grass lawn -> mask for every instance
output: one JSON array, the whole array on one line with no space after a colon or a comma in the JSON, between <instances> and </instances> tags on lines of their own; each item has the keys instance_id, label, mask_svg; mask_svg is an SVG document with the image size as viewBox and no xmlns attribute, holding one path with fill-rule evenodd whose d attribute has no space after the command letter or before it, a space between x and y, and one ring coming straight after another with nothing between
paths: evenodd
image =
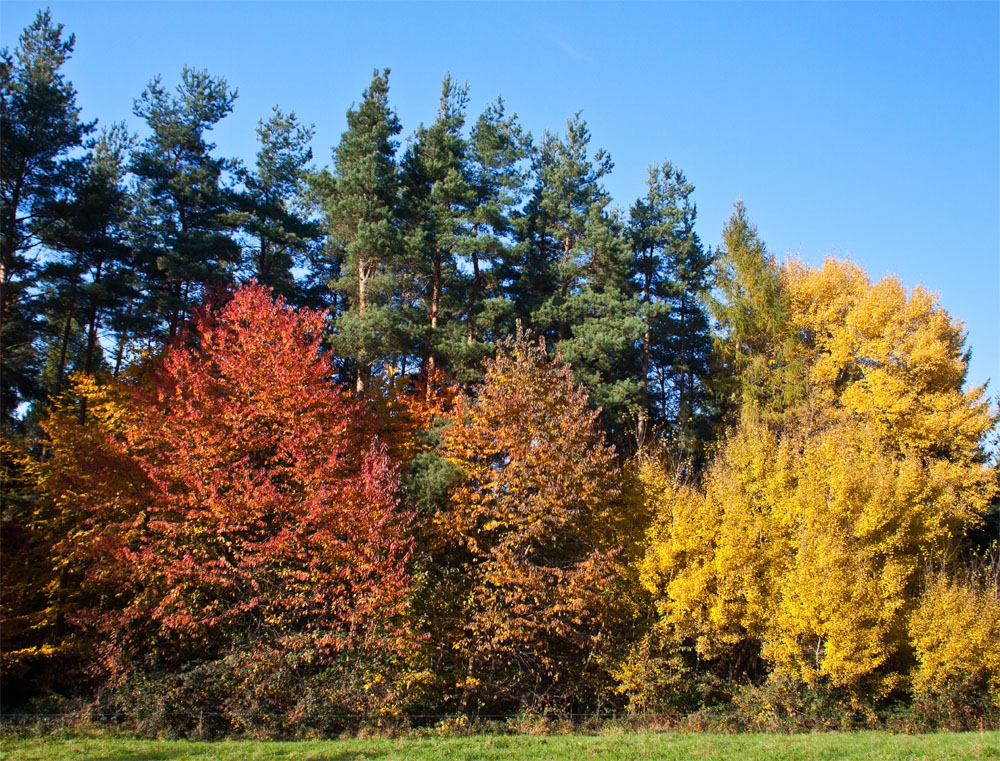
<instances>
[{"instance_id":1,"label":"grass lawn","mask_svg":"<svg viewBox=\"0 0 1000 761\"><path fill-rule=\"evenodd\" d=\"M870 761L1000 759L1000 732L897 735L880 732L861 732L800 735L727 735L654 733L548 736L490 735L444 739L424 738L279 742L225 741L219 742L151 741L103 738L3 737L0 746L4 761L58 761L97 759L125 761L235 761L244 759L298 761L445 761L502 759L563 761L578 760L632 761L715 759L721 761L821 761L825 759L862 759Z\"/></svg>"}]
</instances>

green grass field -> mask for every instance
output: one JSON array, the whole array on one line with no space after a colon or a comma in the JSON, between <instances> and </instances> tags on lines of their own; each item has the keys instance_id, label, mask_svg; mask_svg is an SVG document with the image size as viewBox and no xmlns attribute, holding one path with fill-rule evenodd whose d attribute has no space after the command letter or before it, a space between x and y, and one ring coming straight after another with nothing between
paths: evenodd
<instances>
[{"instance_id":1,"label":"green grass field","mask_svg":"<svg viewBox=\"0 0 1000 761\"><path fill-rule=\"evenodd\" d=\"M1000 732L899 735L877 732L796 735L727 735L654 733L549 736L489 735L455 738L377 739L285 742L228 741L216 742L158 741L115 739L32 737L4 737L0 743L4 761L61 761L91 759L126 761L235 761L239 760L328 761L444 761L506 759L566 761L601 759L605 761L703 760L734 761L821 761L827 759L954 761L970 759L1000 759Z\"/></svg>"}]
</instances>

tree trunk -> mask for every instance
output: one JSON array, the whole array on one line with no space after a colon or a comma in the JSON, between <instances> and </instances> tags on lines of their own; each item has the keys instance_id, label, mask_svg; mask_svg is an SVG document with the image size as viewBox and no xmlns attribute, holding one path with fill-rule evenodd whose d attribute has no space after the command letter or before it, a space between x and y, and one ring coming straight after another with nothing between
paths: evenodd
<instances>
[{"instance_id":1,"label":"tree trunk","mask_svg":"<svg viewBox=\"0 0 1000 761\"><path fill-rule=\"evenodd\" d=\"M471 287L467 319L467 325L466 342L467 346L472 347L474 340L474 323L476 306L478 302L480 289L480 274L478 252L472 251L473 279ZM473 231L473 237L478 237L478 225Z\"/></svg>"},{"instance_id":2,"label":"tree trunk","mask_svg":"<svg viewBox=\"0 0 1000 761\"><path fill-rule=\"evenodd\" d=\"M436 249L433 264L432 289L430 317L430 330L427 365L428 377L426 393L429 400L432 394L433 379L437 365L436 360L435 343L439 324L440 308L440 299L442 286L441 279L441 251Z\"/></svg>"},{"instance_id":3,"label":"tree trunk","mask_svg":"<svg viewBox=\"0 0 1000 761\"><path fill-rule=\"evenodd\" d=\"M60 350L60 355L57 373L55 390L56 394L60 393L63 389L65 369L67 364L68 348L71 333L73 310L74 304L72 301L70 305L67 309L63 328L62 343Z\"/></svg>"},{"instance_id":4,"label":"tree trunk","mask_svg":"<svg viewBox=\"0 0 1000 761\"><path fill-rule=\"evenodd\" d=\"M124 350L127 339L128 325L132 317L134 300L130 295L127 307L125 323L119 335L118 344L116 348L116 356L113 374L116 378L120 372L124 355Z\"/></svg>"},{"instance_id":5,"label":"tree trunk","mask_svg":"<svg viewBox=\"0 0 1000 761\"><path fill-rule=\"evenodd\" d=\"M88 314L87 343L84 367L84 372L89 375L94 374L93 361L97 343L98 317L98 306L95 298L91 296ZM98 262L93 279L94 284L101 282L102 272L102 263Z\"/></svg>"},{"instance_id":6,"label":"tree trunk","mask_svg":"<svg viewBox=\"0 0 1000 761\"><path fill-rule=\"evenodd\" d=\"M23 178L19 176L12 193L10 204L6 206L3 221L2 237L0 237L0 331L6 319L10 298L9 288L12 283L14 260L17 248L17 212L20 201Z\"/></svg>"},{"instance_id":7,"label":"tree trunk","mask_svg":"<svg viewBox=\"0 0 1000 761\"><path fill-rule=\"evenodd\" d=\"M364 259L359 256L358 265L358 304L359 322L363 323L363 320L366 309L366 294L367 276L366 263ZM361 346L357 360L356 391L359 393L363 392L367 375L367 368L363 356L365 350Z\"/></svg>"},{"instance_id":8,"label":"tree trunk","mask_svg":"<svg viewBox=\"0 0 1000 761\"><path fill-rule=\"evenodd\" d=\"M268 249L268 242L262 232L260 238L260 249L258 257L258 269L257 276L259 283L266 285L269 284L269 278Z\"/></svg>"},{"instance_id":9,"label":"tree trunk","mask_svg":"<svg viewBox=\"0 0 1000 761\"><path fill-rule=\"evenodd\" d=\"M644 316L645 327L641 360L641 396L639 418L637 426L637 439L640 447L644 441L648 428L650 401L648 386L648 381L651 347L651 325L648 307L651 302L651 288L652 276L648 269L644 277L643 294L643 302L647 307Z\"/></svg>"},{"instance_id":10,"label":"tree trunk","mask_svg":"<svg viewBox=\"0 0 1000 761\"><path fill-rule=\"evenodd\" d=\"M681 319L680 332L681 342L679 356L682 366L679 400L678 399L679 432L681 440L686 442L691 414L691 402L693 383L691 366L687 354L687 295L686 291L682 294L681 303Z\"/></svg>"},{"instance_id":11,"label":"tree trunk","mask_svg":"<svg viewBox=\"0 0 1000 761\"><path fill-rule=\"evenodd\" d=\"M560 293L563 301L564 302L568 295L570 283L570 279L567 272L570 255L572 239L570 235L567 235L564 242L563 272L561 279L562 280ZM564 318L560 318L558 329L558 338L560 341L565 340L569 337L569 327Z\"/></svg>"}]
</instances>

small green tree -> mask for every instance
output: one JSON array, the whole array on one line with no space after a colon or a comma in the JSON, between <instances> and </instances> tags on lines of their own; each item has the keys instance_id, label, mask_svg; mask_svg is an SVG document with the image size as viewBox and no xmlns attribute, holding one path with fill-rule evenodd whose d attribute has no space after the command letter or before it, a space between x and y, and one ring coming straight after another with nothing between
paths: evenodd
<instances>
[{"instance_id":1,"label":"small green tree","mask_svg":"<svg viewBox=\"0 0 1000 761\"><path fill-rule=\"evenodd\" d=\"M795 382L794 341L789 328L789 307L774 258L767 250L754 224L750 220L740 200L723 229L723 242L718 254L716 285L721 298L712 303L718 330L718 349L725 367L717 382L717 392L724 409L731 415L738 409L748 415L779 408L800 390Z\"/></svg>"}]
</instances>

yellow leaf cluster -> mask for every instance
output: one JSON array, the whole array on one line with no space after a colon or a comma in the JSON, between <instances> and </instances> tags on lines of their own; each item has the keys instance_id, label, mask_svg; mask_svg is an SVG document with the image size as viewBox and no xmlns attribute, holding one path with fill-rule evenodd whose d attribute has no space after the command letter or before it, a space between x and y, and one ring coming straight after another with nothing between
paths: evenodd
<instances>
[{"instance_id":1,"label":"yellow leaf cluster","mask_svg":"<svg viewBox=\"0 0 1000 761\"><path fill-rule=\"evenodd\" d=\"M805 364L809 388L809 405L812 410L833 410L862 420L876 429L887 445L900 450L911 450L926 456L967 461L992 423L984 388L962 390L968 361L963 351L964 335L962 324L954 320L939 306L934 295L917 286L909 295L898 279L890 276L872 285L863 270L851 262L828 259L821 268L811 268L795 261L784 266L783 280L791 306L791 320L800 337L798 350Z\"/></svg>"},{"instance_id":2,"label":"yellow leaf cluster","mask_svg":"<svg viewBox=\"0 0 1000 761\"><path fill-rule=\"evenodd\" d=\"M915 650L917 665L913 673L913 690L918 695L939 693L967 684L974 689L987 688L995 705L1000 706L1000 600L997 595L996 568L992 568L993 582L961 583L942 574L931 580L909 622L909 632Z\"/></svg>"},{"instance_id":3,"label":"yellow leaf cluster","mask_svg":"<svg viewBox=\"0 0 1000 761\"><path fill-rule=\"evenodd\" d=\"M816 270L794 262L781 273L789 299L797 356L808 392L777 421L747 414L727 436L699 486L673 477L652 459L638 469L653 515L640 577L667 628L680 640L693 642L702 658L720 658L740 644L755 643L775 673L813 684L818 681L885 692L901 682L897 656L910 652L912 629L922 572L929 562L949 558L968 528L981 518L996 488L980 446L993 423L983 389L962 391L966 365L961 325L950 319L931 295L917 288L910 296L893 277L873 285L853 263L830 260ZM913 641L924 664L949 659L947 648ZM972 633L962 652L982 653ZM958 605L941 591L939 605ZM939 666L926 666L934 674L951 673Z\"/></svg>"}]
</instances>

